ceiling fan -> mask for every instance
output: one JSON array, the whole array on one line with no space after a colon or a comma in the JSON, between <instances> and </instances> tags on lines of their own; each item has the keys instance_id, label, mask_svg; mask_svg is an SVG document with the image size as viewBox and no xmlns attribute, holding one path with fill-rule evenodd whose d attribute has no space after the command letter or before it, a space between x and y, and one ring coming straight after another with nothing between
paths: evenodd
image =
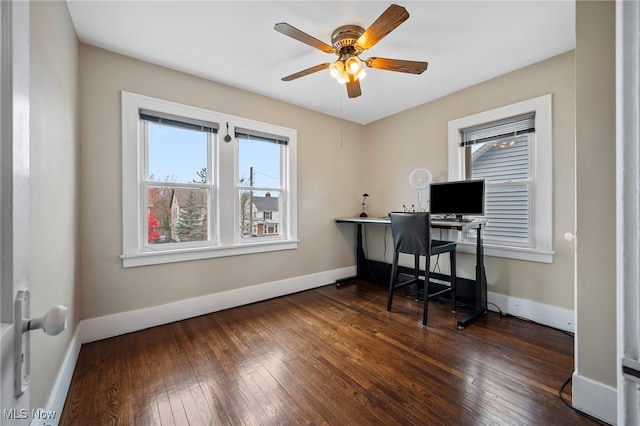
<instances>
[{"instance_id":1,"label":"ceiling fan","mask_svg":"<svg viewBox=\"0 0 640 426\"><path fill-rule=\"evenodd\" d=\"M282 78L283 81L290 81L328 68L332 76L346 85L349 98L355 98L361 95L360 81L365 75L363 64L371 68L414 74L420 74L427 69L428 63L424 62L372 57L363 60L358 57L363 52L372 47L388 34L409 18L409 14L404 7L392 3L366 30L357 25L346 25L338 27L332 34L331 45L325 43L294 27L287 23L276 23L274 29L279 32L327 53L338 55L336 62L320 64Z\"/></svg>"}]
</instances>

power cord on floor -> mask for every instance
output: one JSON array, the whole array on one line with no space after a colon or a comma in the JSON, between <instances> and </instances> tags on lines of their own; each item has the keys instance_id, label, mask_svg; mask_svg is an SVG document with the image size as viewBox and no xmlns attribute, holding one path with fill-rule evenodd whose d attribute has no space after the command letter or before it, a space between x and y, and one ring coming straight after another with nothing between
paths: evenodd
<instances>
[{"instance_id":1,"label":"power cord on floor","mask_svg":"<svg viewBox=\"0 0 640 426\"><path fill-rule=\"evenodd\" d=\"M499 313L499 314L501 317L505 315L504 314L502 310L501 310L499 306L494 303L491 302L487 302L488 305L492 305L495 306Z\"/></svg>"},{"instance_id":2,"label":"power cord on floor","mask_svg":"<svg viewBox=\"0 0 640 426\"><path fill-rule=\"evenodd\" d=\"M562 385L559 390L559 397L563 403L577 413L595 422L600 425L608 426L609 424L602 421L592 416L577 409L563 397L563 393L565 388L572 380L572 376L569 377Z\"/></svg>"},{"instance_id":3,"label":"power cord on floor","mask_svg":"<svg viewBox=\"0 0 640 426\"><path fill-rule=\"evenodd\" d=\"M565 405L573 410L577 413L595 422L600 425L608 426L608 424L592 416L577 409L570 404L563 396L564 390L568 384L573 380L571 375L562 385L559 390L558 396ZM525 318L523 318L509 314L504 314L497 304L490 302L486 303L495 306L499 313L501 317L513 317L522 320L535 323L546 327L553 328L536 322ZM572 337L575 337L573 333L562 330L557 330Z\"/></svg>"}]
</instances>

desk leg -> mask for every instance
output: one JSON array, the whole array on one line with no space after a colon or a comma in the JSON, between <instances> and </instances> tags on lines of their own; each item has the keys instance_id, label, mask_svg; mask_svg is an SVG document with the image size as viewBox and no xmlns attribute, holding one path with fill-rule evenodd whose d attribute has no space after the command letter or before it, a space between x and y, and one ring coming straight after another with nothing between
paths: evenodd
<instances>
[{"instance_id":1,"label":"desk leg","mask_svg":"<svg viewBox=\"0 0 640 426\"><path fill-rule=\"evenodd\" d=\"M480 225L477 230L476 257L476 270L475 307L473 311L459 320L457 323L459 329L463 329L473 321L487 312L487 287L486 274L484 264L484 256L482 238L482 225Z\"/></svg>"},{"instance_id":2,"label":"desk leg","mask_svg":"<svg viewBox=\"0 0 640 426\"><path fill-rule=\"evenodd\" d=\"M340 287L342 283L349 282L358 279L362 279L364 276L364 268L366 263L366 259L363 246L362 229L363 224L357 223L356 248L356 267L357 269L356 276L349 277L337 280L336 281L336 286Z\"/></svg>"}]
</instances>

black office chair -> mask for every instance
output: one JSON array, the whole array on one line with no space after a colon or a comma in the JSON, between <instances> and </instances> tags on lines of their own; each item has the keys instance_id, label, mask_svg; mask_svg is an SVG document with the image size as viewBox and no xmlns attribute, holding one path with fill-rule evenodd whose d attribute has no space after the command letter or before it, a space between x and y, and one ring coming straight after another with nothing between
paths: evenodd
<instances>
[{"instance_id":1,"label":"black office chair","mask_svg":"<svg viewBox=\"0 0 640 426\"><path fill-rule=\"evenodd\" d=\"M426 212L411 212L407 213L393 212L390 215L392 234L394 245L394 255L391 274L387 307L387 311L391 312L392 300L395 289L414 284L416 285L416 299L417 301L421 283L423 283L424 291L423 326L427 326L428 300L449 292L451 293L451 305L452 313L456 311L456 242L431 240L430 214ZM430 256L449 252L451 271L451 286L443 289L429 293ZM413 254L415 259L414 275L413 279L403 282L398 282L398 261L400 253ZM425 281L419 280L419 262L420 256L425 256Z\"/></svg>"}]
</instances>

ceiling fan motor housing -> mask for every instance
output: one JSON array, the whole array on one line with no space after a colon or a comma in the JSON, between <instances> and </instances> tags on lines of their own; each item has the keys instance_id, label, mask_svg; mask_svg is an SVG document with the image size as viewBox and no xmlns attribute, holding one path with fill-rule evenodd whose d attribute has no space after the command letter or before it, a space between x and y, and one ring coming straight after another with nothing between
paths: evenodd
<instances>
[{"instance_id":1,"label":"ceiling fan motor housing","mask_svg":"<svg viewBox=\"0 0 640 426\"><path fill-rule=\"evenodd\" d=\"M334 48L337 52L343 53L343 49L351 51L355 51L355 46L357 41L364 32L364 28L356 25L345 25L337 28L332 34L332 44Z\"/></svg>"}]
</instances>

